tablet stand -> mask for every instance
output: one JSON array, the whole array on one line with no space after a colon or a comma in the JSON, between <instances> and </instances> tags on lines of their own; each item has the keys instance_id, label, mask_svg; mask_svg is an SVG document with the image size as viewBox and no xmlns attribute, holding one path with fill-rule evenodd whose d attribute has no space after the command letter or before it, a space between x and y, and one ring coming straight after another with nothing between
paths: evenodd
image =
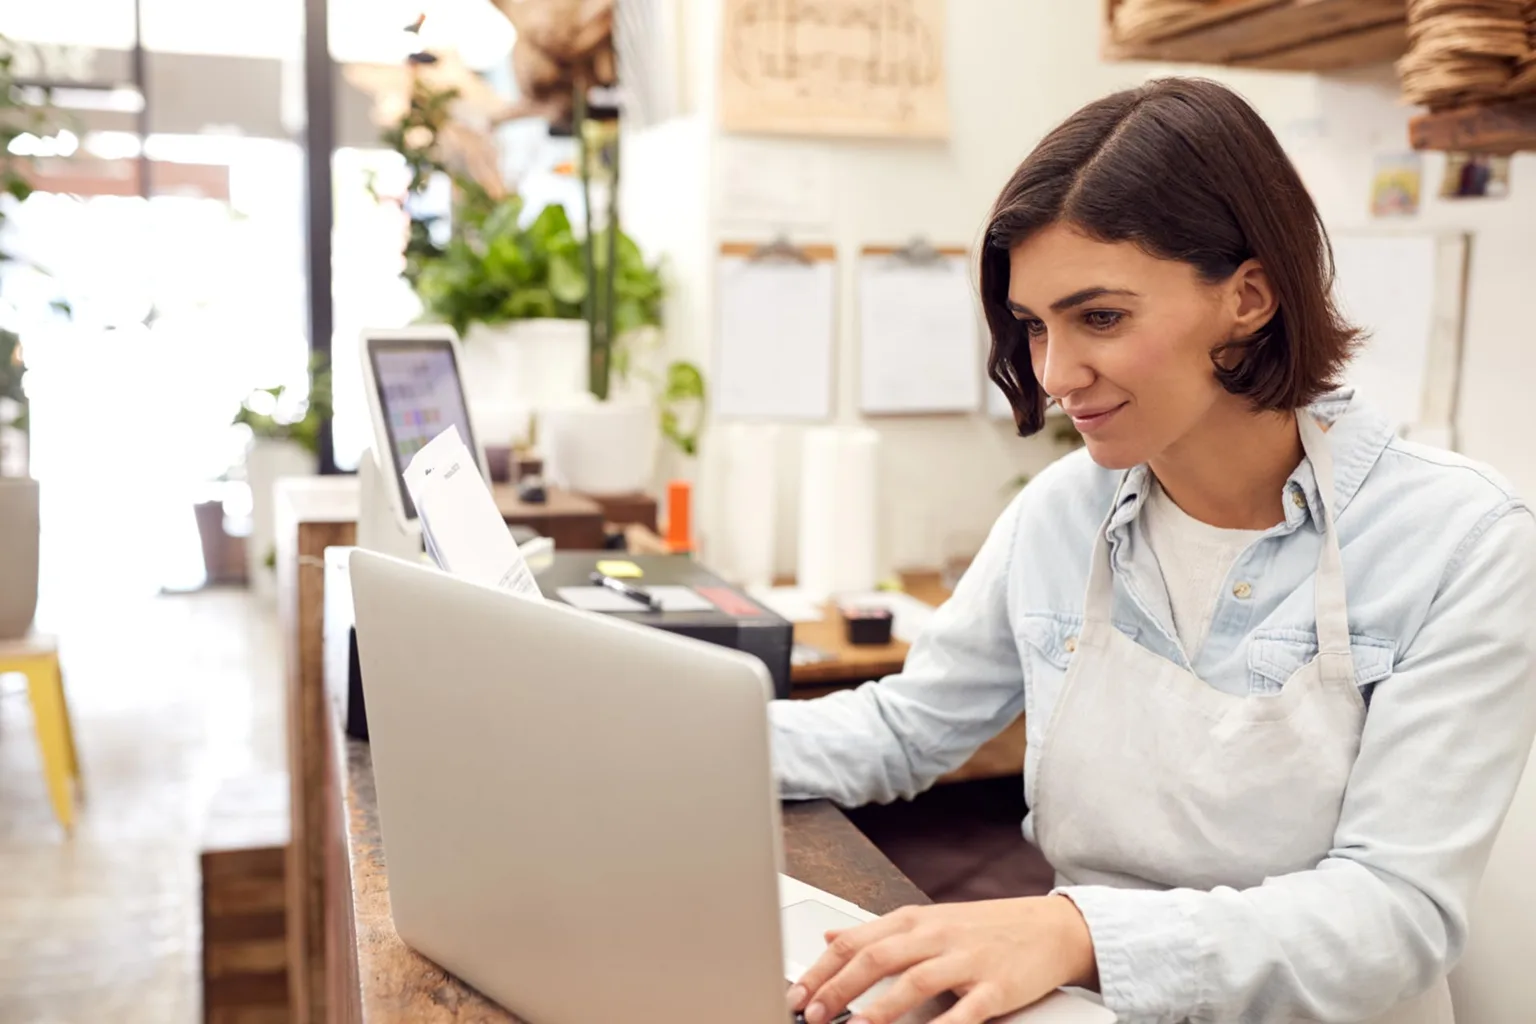
<instances>
[{"instance_id":1,"label":"tablet stand","mask_svg":"<svg viewBox=\"0 0 1536 1024\"><path fill-rule=\"evenodd\" d=\"M394 506L390 482L373 449L365 451L358 467L360 498L357 538L358 547L413 561L418 560L424 551L419 521L413 521L408 526L403 523Z\"/></svg>"}]
</instances>

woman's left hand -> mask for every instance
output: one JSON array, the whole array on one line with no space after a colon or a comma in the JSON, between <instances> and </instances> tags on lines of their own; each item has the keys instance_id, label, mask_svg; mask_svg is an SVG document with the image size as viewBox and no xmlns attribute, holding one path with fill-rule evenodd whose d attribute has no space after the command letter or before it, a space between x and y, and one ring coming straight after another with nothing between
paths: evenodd
<instances>
[{"instance_id":1,"label":"woman's left hand","mask_svg":"<svg viewBox=\"0 0 1536 1024\"><path fill-rule=\"evenodd\" d=\"M961 999L932 1024L977 1024L1032 1004L1064 985L1091 987L1096 984L1096 968L1091 934L1074 903L1062 895L903 908L859 927L827 933L828 948L789 994L790 1009L803 1011L807 1024L825 1024L882 979L900 975L889 990L860 1010L855 1020L875 1024L892 1024L924 1001L953 990Z\"/></svg>"}]
</instances>

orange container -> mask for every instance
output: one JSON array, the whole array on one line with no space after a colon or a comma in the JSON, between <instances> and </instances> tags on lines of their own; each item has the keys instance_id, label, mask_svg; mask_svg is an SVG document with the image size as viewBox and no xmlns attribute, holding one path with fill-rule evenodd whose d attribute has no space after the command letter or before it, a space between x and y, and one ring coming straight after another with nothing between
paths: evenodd
<instances>
[{"instance_id":1,"label":"orange container","mask_svg":"<svg viewBox=\"0 0 1536 1024\"><path fill-rule=\"evenodd\" d=\"M692 551L691 532L691 485L688 481L674 480L667 485L667 505L668 515L665 542L669 550L675 553L686 553Z\"/></svg>"}]
</instances>

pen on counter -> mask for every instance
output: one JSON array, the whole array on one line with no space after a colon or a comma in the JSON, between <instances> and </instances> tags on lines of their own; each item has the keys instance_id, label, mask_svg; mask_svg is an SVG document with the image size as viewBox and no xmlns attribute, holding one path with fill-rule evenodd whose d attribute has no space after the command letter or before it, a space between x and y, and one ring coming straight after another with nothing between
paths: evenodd
<instances>
[{"instance_id":1,"label":"pen on counter","mask_svg":"<svg viewBox=\"0 0 1536 1024\"><path fill-rule=\"evenodd\" d=\"M609 589L643 605L650 610L655 611L660 610L660 605L658 601L646 592L600 572L595 571L590 574L590 581L595 584Z\"/></svg>"}]
</instances>

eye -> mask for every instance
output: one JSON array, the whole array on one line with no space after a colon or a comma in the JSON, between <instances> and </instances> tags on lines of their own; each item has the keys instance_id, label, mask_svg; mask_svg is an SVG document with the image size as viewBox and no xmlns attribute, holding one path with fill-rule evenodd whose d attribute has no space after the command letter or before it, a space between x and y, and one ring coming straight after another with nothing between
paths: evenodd
<instances>
[{"instance_id":1,"label":"eye","mask_svg":"<svg viewBox=\"0 0 1536 1024\"><path fill-rule=\"evenodd\" d=\"M1018 321L1027 337L1031 339L1036 339L1044 337L1046 330L1045 324L1040 320L1036 318L1019 318Z\"/></svg>"},{"instance_id":2,"label":"eye","mask_svg":"<svg viewBox=\"0 0 1536 1024\"><path fill-rule=\"evenodd\" d=\"M1083 313L1083 320L1090 327L1096 330L1107 331L1119 325L1126 315L1118 311L1106 310L1091 310Z\"/></svg>"}]
</instances>

